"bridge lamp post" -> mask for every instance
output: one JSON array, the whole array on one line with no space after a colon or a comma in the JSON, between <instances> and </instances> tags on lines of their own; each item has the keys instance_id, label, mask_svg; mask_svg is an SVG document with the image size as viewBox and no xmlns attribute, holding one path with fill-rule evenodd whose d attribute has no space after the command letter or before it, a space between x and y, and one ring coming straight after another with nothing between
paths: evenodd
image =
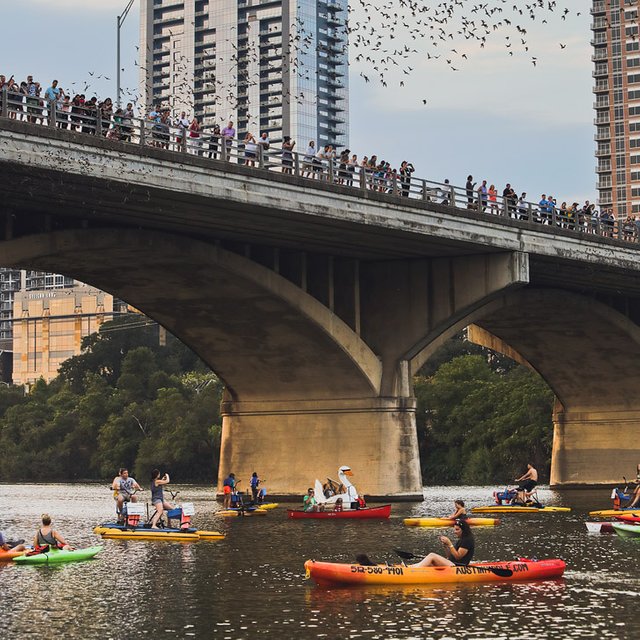
<instances>
[{"instance_id":1,"label":"bridge lamp post","mask_svg":"<svg viewBox=\"0 0 640 640\"><path fill-rule=\"evenodd\" d=\"M121 66L121 28L133 4L134 0L129 0L128 4L121 15L117 16L117 69L116 80L117 84L116 99L116 104L117 108L121 108L121 86L120 82Z\"/></svg>"}]
</instances>

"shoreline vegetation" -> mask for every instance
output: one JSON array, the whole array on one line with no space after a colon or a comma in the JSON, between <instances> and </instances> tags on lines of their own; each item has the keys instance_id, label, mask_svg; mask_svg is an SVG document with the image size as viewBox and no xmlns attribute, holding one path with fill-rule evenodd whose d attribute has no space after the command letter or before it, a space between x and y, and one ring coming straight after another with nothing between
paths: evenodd
<instances>
[{"instance_id":1,"label":"shoreline vegetation","mask_svg":"<svg viewBox=\"0 0 640 640\"><path fill-rule=\"evenodd\" d=\"M139 327L138 319L126 316L103 324L99 332L83 339L83 353L64 362L57 378L50 382L38 381L25 396L23 387L0 387L0 482L104 482L125 465L140 479L160 464L183 483L215 483L220 449L221 425L220 406L224 385L192 351L168 334L165 347L159 345L157 326ZM416 419L424 483L429 484L504 484L531 461L541 472L542 478L548 477L553 431L551 417L553 394L538 375L505 357L456 337L445 344L415 377Z\"/></svg>"}]
</instances>

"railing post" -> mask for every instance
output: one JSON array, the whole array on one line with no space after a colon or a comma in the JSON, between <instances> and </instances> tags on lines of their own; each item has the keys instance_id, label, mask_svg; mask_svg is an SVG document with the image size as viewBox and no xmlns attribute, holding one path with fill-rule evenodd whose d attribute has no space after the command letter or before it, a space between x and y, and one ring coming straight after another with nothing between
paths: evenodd
<instances>
[{"instance_id":1,"label":"railing post","mask_svg":"<svg viewBox=\"0 0 640 640\"><path fill-rule=\"evenodd\" d=\"M328 180L330 183L334 183L334 158L329 157L331 158L328 158Z\"/></svg>"},{"instance_id":2,"label":"railing post","mask_svg":"<svg viewBox=\"0 0 640 640\"><path fill-rule=\"evenodd\" d=\"M96 113L95 118L95 130L94 132L96 136L101 135L102 129L102 115L99 109L94 113Z\"/></svg>"},{"instance_id":3,"label":"railing post","mask_svg":"<svg viewBox=\"0 0 640 640\"><path fill-rule=\"evenodd\" d=\"M456 199L456 194L455 187L451 185L450 189L451 193L450 206L456 207L457 206Z\"/></svg>"},{"instance_id":4,"label":"railing post","mask_svg":"<svg viewBox=\"0 0 640 640\"><path fill-rule=\"evenodd\" d=\"M299 156L298 152L294 152L294 174L299 177L300 175L300 163Z\"/></svg>"},{"instance_id":5,"label":"railing post","mask_svg":"<svg viewBox=\"0 0 640 640\"><path fill-rule=\"evenodd\" d=\"M527 221L532 222L533 220L533 212L532 203L528 201L527 206Z\"/></svg>"},{"instance_id":6,"label":"railing post","mask_svg":"<svg viewBox=\"0 0 640 640\"><path fill-rule=\"evenodd\" d=\"M181 145L181 152L185 154L186 154L188 150L187 145L187 129L183 127L182 126Z\"/></svg>"},{"instance_id":7,"label":"railing post","mask_svg":"<svg viewBox=\"0 0 640 640\"><path fill-rule=\"evenodd\" d=\"M221 136L221 160L223 161L227 161L228 159L228 153L227 138L223 136L222 138Z\"/></svg>"},{"instance_id":8,"label":"railing post","mask_svg":"<svg viewBox=\"0 0 640 640\"><path fill-rule=\"evenodd\" d=\"M362 191L365 192L367 187L366 184L366 169L364 166L360 166L359 169L359 184Z\"/></svg>"},{"instance_id":9,"label":"railing post","mask_svg":"<svg viewBox=\"0 0 640 640\"><path fill-rule=\"evenodd\" d=\"M258 165L260 169L264 169L264 151L263 146L262 144L258 144Z\"/></svg>"},{"instance_id":10,"label":"railing post","mask_svg":"<svg viewBox=\"0 0 640 640\"><path fill-rule=\"evenodd\" d=\"M142 146L146 145L145 144L145 120L144 118L140 118L139 123L140 127L139 136L139 144Z\"/></svg>"},{"instance_id":11,"label":"railing post","mask_svg":"<svg viewBox=\"0 0 640 640\"><path fill-rule=\"evenodd\" d=\"M2 87L2 106L1 113L2 117L8 117L8 89L7 85Z\"/></svg>"},{"instance_id":12,"label":"railing post","mask_svg":"<svg viewBox=\"0 0 640 640\"><path fill-rule=\"evenodd\" d=\"M47 113L48 123L49 127L54 127L55 129L57 116L56 109L56 103L52 101L48 103Z\"/></svg>"},{"instance_id":13,"label":"railing post","mask_svg":"<svg viewBox=\"0 0 640 640\"><path fill-rule=\"evenodd\" d=\"M428 200L427 189L427 185L426 180L422 179L421 181L422 185L422 189L421 191L422 195L422 199L423 201L427 201Z\"/></svg>"},{"instance_id":14,"label":"railing post","mask_svg":"<svg viewBox=\"0 0 640 640\"><path fill-rule=\"evenodd\" d=\"M557 214L555 206L551 205L551 218L550 222L551 226L555 227L557 222Z\"/></svg>"}]
</instances>

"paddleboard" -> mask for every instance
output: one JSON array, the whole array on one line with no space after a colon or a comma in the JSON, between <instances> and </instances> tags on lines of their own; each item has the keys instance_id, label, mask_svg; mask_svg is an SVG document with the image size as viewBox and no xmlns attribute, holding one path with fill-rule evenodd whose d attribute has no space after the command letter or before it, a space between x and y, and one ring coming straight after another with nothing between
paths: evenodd
<instances>
[{"instance_id":1,"label":"paddleboard","mask_svg":"<svg viewBox=\"0 0 640 640\"><path fill-rule=\"evenodd\" d=\"M570 512L572 508L566 507L560 507L548 506L540 508L529 506L524 506L516 505L512 506L508 505L491 505L489 506L476 507L472 508L472 513L529 513L552 512Z\"/></svg>"}]
</instances>

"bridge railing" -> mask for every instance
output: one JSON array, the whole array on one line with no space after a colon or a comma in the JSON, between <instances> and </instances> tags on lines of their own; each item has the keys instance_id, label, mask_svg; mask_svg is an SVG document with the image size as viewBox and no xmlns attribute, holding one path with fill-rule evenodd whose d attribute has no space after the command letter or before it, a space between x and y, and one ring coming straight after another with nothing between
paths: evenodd
<instances>
[{"instance_id":1,"label":"bridge railing","mask_svg":"<svg viewBox=\"0 0 640 640\"><path fill-rule=\"evenodd\" d=\"M554 205L541 206L537 203L508 198L481 194L476 190L399 173L395 171L340 162L338 158L303 153L263 144L259 139L247 142L222 136L207 130L194 130L167 120L143 118L125 118L114 114L100 115L97 109L76 108L71 105L70 110L61 109L39 98L31 98L10 92L4 87L0 95L0 113L2 117L26 121L33 124L59 128L134 144L159 148L173 152L239 164L262 170L274 171L350 188L364 192L371 191L416 201L431 202L451 208L469 210L493 216L551 226L559 232L579 232L615 238L632 243L640 242L640 230L631 218L624 221L579 210L563 210Z\"/></svg>"}]
</instances>

